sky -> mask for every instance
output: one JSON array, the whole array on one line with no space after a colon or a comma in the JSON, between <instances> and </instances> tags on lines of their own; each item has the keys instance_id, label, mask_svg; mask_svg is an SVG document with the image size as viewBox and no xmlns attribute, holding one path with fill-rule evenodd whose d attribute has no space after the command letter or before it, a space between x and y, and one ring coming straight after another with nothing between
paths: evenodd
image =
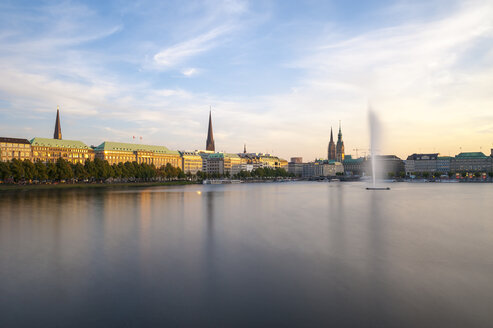
<instances>
[{"instance_id":1,"label":"sky","mask_svg":"<svg viewBox=\"0 0 493 328\"><path fill-rule=\"evenodd\" d=\"M166 146L171 149L194 150L205 148L209 107L212 111L216 151L242 152L244 143L249 152L273 153L284 158L302 156L305 161L326 157L331 126L335 136L341 121L346 154L366 155L369 148L368 107L372 107L380 121L381 153L404 157L415 152L437 152L443 155L454 155L462 151L482 151L488 155L493 147L493 1L416 0L410 1L365 0L248 1L236 0L184 1L40 1L0 0L0 136L28 138L53 136L57 104L60 106L63 138L97 146L104 141L137 142Z\"/></svg>"}]
</instances>

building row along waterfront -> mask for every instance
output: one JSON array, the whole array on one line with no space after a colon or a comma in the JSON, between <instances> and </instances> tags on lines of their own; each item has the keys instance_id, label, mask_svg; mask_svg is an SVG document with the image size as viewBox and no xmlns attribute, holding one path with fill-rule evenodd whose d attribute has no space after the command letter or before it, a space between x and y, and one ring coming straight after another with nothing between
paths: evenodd
<instances>
[{"instance_id":1,"label":"building row along waterfront","mask_svg":"<svg viewBox=\"0 0 493 328\"><path fill-rule=\"evenodd\" d=\"M210 174L226 174L233 175L238 173L241 171L246 171L250 172L259 168L270 168L274 169L278 168L287 169L289 164L286 160L270 154L256 153L241 153L237 154L229 153L213 153L209 151L198 151L202 158L203 159L204 171Z\"/></svg>"},{"instance_id":2,"label":"building row along waterfront","mask_svg":"<svg viewBox=\"0 0 493 328\"><path fill-rule=\"evenodd\" d=\"M345 155L345 159L341 162L334 160L330 160L318 159L312 162L304 163L298 158L292 158L288 165L288 172L305 178L329 177L343 174L351 176L353 175L362 176L371 174L371 158L366 158L362 157L353 159L351 155ZM400 158L394 155L377 155L376 159L379 163L378 167L380 169L378 173L385 176L390 175L398 175L404 173L404 163Z\"/></svg>"},{"instance_id":3,"label":"building row along waterfront","mask_svg":"<svg viewBox=\"0 0 493 328\"><path fill-rule=\"evenodd\" d=\"M308 178L330 177L345 173L344 172L344 168L342 163L335 160L316 159L313 162L303 163L302 157L292 157L287 165L287 172L299 177Z\"/></svg>"},{"instance_id":4,"label":"building row along waterfront","mask_svg":"<svg viewBox=\"0 0 493 328\"><path fill-rule=\"evenodd\" d=\"M199 171L210 173L225 174L233 175L242 171L251 171L257 168L287 168L288 161L269 154L256 153L242 154L196 150L198 151L175 151L162 146L105 141L98 146L88 147L83 141L42 138L36 137L31 140L1 137L0 142L0 161L9 161L14 159L23 160L39 161L45 163L56 162L58 158L62 158L70 163L83 163L87 160L92 160L96 158L107 161L109 165L128 162L144 163L160 167L170 164L181 169L186 173L195 174Z\"/></svg>"},{"instance_id":5,"label":"building row along waterfront","mask_svg":"<svg viewBox=\"0 0 493 328\"><path fill-rule=\"evenodd\" d=\"M415 173L422 173L427 172L431 173L438 172L443 174L450 172L454 173L469 172L493 172L493 148L489 157L482 152L462 152L454 156L441 156L437 153L429 154L412 154L404 161L406 174L411 175Z\"/></svg>"},{"instance_id":6,"label":"building row along waterfront","mask_svg":"<svg viewBox=\"0 0 493 328\"><path fill-rule=\"evenodd\" d=\"M60 113L58 106L57 111L53 139L36 137L30 140L27 139L0 137L0 161L23 160L39 161L44 163L55 162L60 158L74 164L83 163L87 160L101 159L107 161L110 165L129 162L145 163L159 168L169 164L182 169L186 173L195 174L199 171L210 173L233 175L242 171L251 171L257 168L267 167L274 168L287 168L287 161L278 157L269 154L255 153L246 153L246 144L243 153L238 154L219 152L215 152L215 148L212 129L212 118L210 112L207 139L207 150L187 151L179 151L171 150L164 146L147 145L143 144L105 141L98 146L88 146L82 141L62 139Z\"/></svg>"},{"instance_id":7,"label":"building row along waterfront","mask_svg":"<svg viewBox=\"0 0 493 328\"><path fill-rule=\"evenodd\" d=\"M415 173L434 173L436 172L444 174L450 173L486 173L493 172L493 148L490 157L481 152L463 152L453 156L442 156L438 153L416 154L409 155L405 161L394 155L376 155L379 170L378 174L383 176L412 175ZM288 165L288 172L303 177L317 177L337 174L340 170L335 168L339 162L332 160L315 160L314 162L302 163L301 158L292 158ZM354 158L350 155L345 155L344 160L340 163L343 167L342 171L346 175L371 175L371 158L367 157ZM327 168L322 167L326 164Z\"/></svg>"},{"instance_id":8,"label":"building row along waterfront","mask_svg":"<svg viewBox=\"0 0 493 328\"><path fill-rule=\"evenodd\" d=\"M302 170L302 177L306 178L317 177L328 177L335 176L339 174L343 174L344 172L343 164L334 160L316 160L316 161L304 164Z\"/></svg>"}]
</instances>

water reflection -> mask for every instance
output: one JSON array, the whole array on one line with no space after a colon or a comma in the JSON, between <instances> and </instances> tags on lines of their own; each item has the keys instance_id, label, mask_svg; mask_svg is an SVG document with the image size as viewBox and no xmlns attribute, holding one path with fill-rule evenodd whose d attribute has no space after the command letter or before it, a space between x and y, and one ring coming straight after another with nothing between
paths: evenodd
<instances>
[{"instance_id":1,"label":"water reflection","mask_svg":"<svg viewBox=\"0 0 493 328\"><path fill-rule=\"evenodd\" d=\"M0 321L0 327L35 326L306 326L443 326L486 326L491 320L490 304L493 299L493 237L491 219L493 190L482 186L398 185L390 192L371 192L356 184L295 183L221 186L195 186L114 190L59 190L0 194Z\"/></svg>"},{"instance_id":2,"label":"water reflection","mask_svg":"<svg viewBox=\"0 0 493 328\"><path fill-rule=\"evenodd\" d=\"M390 299L386 292L386 284L380 283L387 280L385 269L393 264L388 262L386 256L386 247L384 247L386 236L386 225L383 221L386 216L381 214L382 210L380 206L382 203L381 197L386 195L378 191L366 191L369 195L369 209L367 219L368 244L369 254L367 263L369 267L368 270L368 285L371 288L367 296L367 301L369 305L369 313L378 314L369 317L373 319L369 323L374 326L388 326L397 323L391 319L386 312L387 308L383 300ZM405 323L398 323L400 325Z\"/></svg>"}]
</instances>

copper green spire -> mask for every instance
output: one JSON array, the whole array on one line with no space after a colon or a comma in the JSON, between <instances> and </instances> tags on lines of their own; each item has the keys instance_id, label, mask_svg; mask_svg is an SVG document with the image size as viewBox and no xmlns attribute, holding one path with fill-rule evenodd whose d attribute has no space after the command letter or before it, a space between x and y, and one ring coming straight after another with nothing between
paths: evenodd
<instances>
[{"instance_id":1,"label":"copper green spire","mask_svg":"<svg viewBox=\"0 0 493 328\"><path fill-rule=\"evenodd\" d=\"M54 135L54 139L58 139L61 140L62 138L61 127L59 111L59 106L57 106L57 113L55 126Z\"/></svg>"}]
</instances>

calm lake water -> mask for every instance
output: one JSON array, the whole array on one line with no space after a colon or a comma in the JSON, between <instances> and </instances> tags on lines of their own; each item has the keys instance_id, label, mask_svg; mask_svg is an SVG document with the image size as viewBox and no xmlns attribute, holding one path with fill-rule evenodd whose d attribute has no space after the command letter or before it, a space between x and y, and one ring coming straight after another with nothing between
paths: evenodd
<instances>
[{"instance_id":1,"label":"calm lake water","mask_svg":"<svg viewBox=\"0 0 493 328\"><path fill-rule=\"evenodd\" d=\"M0 193L0 327L136 327L141 326L180 327L329 327L493 327L493 184L392 184L392 191L367 191L361 183L298 183L287 183L138 188L132 189L59 190Z\"/></svg>"}]
</instances>

